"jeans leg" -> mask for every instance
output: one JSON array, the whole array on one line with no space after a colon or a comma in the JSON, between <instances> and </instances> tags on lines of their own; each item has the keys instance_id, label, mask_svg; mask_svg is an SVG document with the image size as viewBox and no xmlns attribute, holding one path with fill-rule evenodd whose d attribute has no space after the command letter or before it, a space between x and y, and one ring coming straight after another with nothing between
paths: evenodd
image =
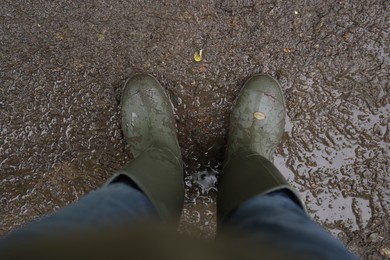
<instances>
[{"instance_id":1,"label":"jeans leg","mask_svg":"<svg viewBox=\"0 0 390 260\"><path fill-rule=\"evenodd\" d=\"M29 224L22 228L13 232L4 238L1 243L24 241L34 239L42 239L57 235L67 234L71 232L78 232L116 227L125 223L136 223L149 218L158 218L158 213L151 201L139 190L124 182L114 182L88 194L75 203L68 206L61 210Z\"/></svg>"},{"instance_id":2,"label":"jeans leg","mask_svg":"<svg viewBox=\"0 0 390 260\"><path fill-rule=\"evenodd\" d=\"M309 216L289 197L289 193L284 190L280 190L264 195L257 196L243 203L232 215L226 222L222 224L224 228L229 228L239 232L256 245L263 247L269 247L285 251L290 252L294 255L313 256L313 259L356 259L356 257L349 252L342 243L328 233L321 227L309 218Z\"/></svg>"}]
</instances>

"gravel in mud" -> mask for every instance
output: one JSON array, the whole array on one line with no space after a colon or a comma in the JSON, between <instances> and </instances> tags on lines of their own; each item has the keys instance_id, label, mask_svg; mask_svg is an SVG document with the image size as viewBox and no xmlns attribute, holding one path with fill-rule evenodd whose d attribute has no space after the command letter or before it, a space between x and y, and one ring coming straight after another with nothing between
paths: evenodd
<instances>
[{"instance_id":1,"label":"gravel in mud","mask_svg":"<svg viewBox=\"0 0 390 260\"><path fill-rule=\"evenodd\" d=\"M284 138L275 157L275 162L292 184L301 194L312 217L345 243L356 254L367 259L390 258L390 228L389 121L390 107L389 82L390 75L389 38L390 2L385 0L359 1L277 1L83 1L3 0L0 5L0 234L5 234L25 223L61 208L101 185L113 172L130 159L121 132L119 113L119 103L123 82L134 72L147 72L155 76L167 91L175 108L179 137L186 166L186 203L180 230L211 239L215 231L215 202L217 174L223 158L228 129L230 108L245 80L256 73L267 73L279 79L285 93L288 119ZM202 61L194 62L194 52L203 49Z\"/></svg>"}]
</instances>

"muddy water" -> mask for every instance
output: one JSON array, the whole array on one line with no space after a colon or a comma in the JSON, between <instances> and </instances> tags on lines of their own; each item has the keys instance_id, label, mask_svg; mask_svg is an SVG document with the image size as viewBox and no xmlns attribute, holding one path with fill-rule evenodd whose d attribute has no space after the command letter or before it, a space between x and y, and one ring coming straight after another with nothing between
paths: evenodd
<instances>
[{"instance_id":1,"label":"muddy water","mask_svg":"<svg viewBox=\"0 0 390 260\"><path fill-rule=\"evenodd\" d=\"M268 73L277 78L283 87L288 107L286 133L274 161L303 197L313 218L343 240L351 249L362 257L385 258L390 256L389 225L390 198L389 159L389 70L389 1L277 1L190 1L184 5L181 1L127 1L15 1L3 0L0 5L0 211L0 233L4 234L24 223L60 208L101 185L110 174L129 159L120 129L119 102L122 85L129 74L140 71L151 73L159 79L168 92L174 105L180 141L186 164L186 202L181 229L203 237L212 237L215 227L215 181L223 155L229 121L229 110L245 79L256 73ZM193 53L204 49L202 62L194 62Z\"/></svg>"}]
</instances>

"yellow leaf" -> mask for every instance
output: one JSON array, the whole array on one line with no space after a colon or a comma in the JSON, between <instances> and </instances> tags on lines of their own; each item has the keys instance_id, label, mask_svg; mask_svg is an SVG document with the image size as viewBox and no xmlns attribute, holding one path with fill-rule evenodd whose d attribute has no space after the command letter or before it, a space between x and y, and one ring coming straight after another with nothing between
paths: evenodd
<instances>
[{"instance_id":1,"label":"yellow leaf","mask_svg":"<svg viewBox=\"0 0 390 260\"><path fill-rule=\"evenodd\" d=\"M202 49L198 52L197 50L194 54L194 60L198 62L200 62L202 59L202 55L203 49Z\"/></svg>"},{"instance_id":2,"label":"yellow leaf","mask_svg":"<svg viewBox=\"0 0 390 260\"><path fill-rule=\"evenodd\" d=\"M105 40L106 30L103 30L102 32L98 34L98 40L101 41Z\"/></svg>"}]
</instances>

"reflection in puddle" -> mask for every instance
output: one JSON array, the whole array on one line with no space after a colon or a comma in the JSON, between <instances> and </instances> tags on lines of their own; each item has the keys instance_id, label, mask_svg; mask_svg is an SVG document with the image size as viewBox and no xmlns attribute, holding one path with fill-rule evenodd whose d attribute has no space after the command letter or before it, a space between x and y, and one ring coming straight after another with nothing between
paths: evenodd
<instances>
[{"instance_id":1,"label":"reflection in puddle","mask_svg":"<svg viewBox=\"0 0 390 260\"><path fill-rule=\"evenodd\" d=\"M193 180L194 183L198 184L201 189L202 193L206 193L210 191L210 190L214 190L217 191L216 184L217 182L216 171L208 170L209 171L204 170L206 171L195 172L192 176Z\"/></svg>"},{"instance_id":2,"label":"reflection in puddle","mask_svg":"<svg viewBox=\"0 0 390 260\"><path fill-rule=\"evenodd\" d=\"M306 204L310 213L315 220L323 224L336 235L343 230L357 230L366 228L372 217L383 211L382 205L387 203L390 199L389 195L384 192L387 177L380 174L373 175L379 165L385 165L389 155L389 145L386 135L388 131L390 108L389 104L377 108L373 114L365 102L356 97L349 96L351 100L343 100L343 95L334 89L331 93L325 92L311 80L303 77L305 87L302 96L304 98L311 93L316 91L321 92L321 98L327 101L321 112L327 116L318 117L310 115L301 115L293 120L287 116L286 129L286 137L282 149L275 158L275 163L284 175L300 193ZM309 106L315 106L316 100L312 100ZM310 109L302 112L310 114ZM301 119L311 118L310 122ZM378 192L383 196L377 196Z\"/></svg>"}]
</instances>

